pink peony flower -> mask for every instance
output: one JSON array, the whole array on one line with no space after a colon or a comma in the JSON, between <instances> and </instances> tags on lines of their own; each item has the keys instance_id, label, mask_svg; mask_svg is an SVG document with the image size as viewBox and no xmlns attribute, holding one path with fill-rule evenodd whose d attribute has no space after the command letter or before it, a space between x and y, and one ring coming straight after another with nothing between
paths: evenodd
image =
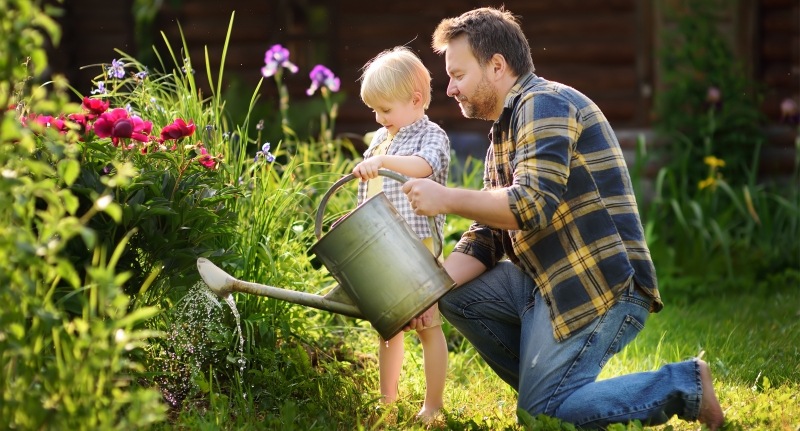
<instances>
[{"instance_id":1,"label":"pink peony flower","mask_svg":"<svg viewBox=\"0 0 800 431\"><path fill-rule=\"evenodd\" d=\"M200 155L197 159L200 164L207 168L212 169L216 166L216 159L208 153L204 147L199 147L198 150Z\"/></svg>"},{"instance_id":2,"label":"pink peony flower","mask_svg":"<svg viewBox=\"0 0 800 431\"><path fill-rule=\"evenodd\" d=\"M148 121L144 121L137 116L131 116L128 111L122 108L117 108L104 113L95 122L93 128L97 136L103 138L110 136L115 147L119 144L119 140L123 138L130 139L134 139L140 142L145 142L149 141L149 135L152 129L152 123Z\"/></svg>"},{"instance_id":3,"label":"pink peony flower","mask_svg":"<svg viewBox=\"0 0 800 431\"><path fill-rule=\"evenodd\" d=\"M187 124L183 119L177 118L173 123L166 126L162 129L160 134L162 141L171 139L175 140L186 137L191 136L194 132L196 128L195 124L191 121Z\"/></svg>"},{"instance_id":4,"label":"pink peony flower","mask_svg":"<svg viewBox=\"0 0 800 431\"><path fill-rule=\"evenodd\" d=\"M85 96L82 103L82 107L89 113L89 118L92 119L101 114L107 111L109 107L109 102L104 101L100 99L93 99Z\"/></svg>"},{"instance_id":5,"label":"pink peony flower","mask_svg":"<svg viewBox=\"0 0 800 431\"><path fill-rule=\"evenodd\" d=\"M58 118L47 115L35 115L29 118L37 123L46 128L52 128L56 130L60 133L66 133L69 129L65 122L62 118Z\"/></svg>"}]
</instances>

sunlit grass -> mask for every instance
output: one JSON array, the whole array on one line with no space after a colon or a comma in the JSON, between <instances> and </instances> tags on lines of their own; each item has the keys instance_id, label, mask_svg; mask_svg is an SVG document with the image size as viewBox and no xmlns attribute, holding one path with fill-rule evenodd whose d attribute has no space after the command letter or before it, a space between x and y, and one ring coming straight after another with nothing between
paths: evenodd
<instances>
[{"instance_id":1,"label":"sunlit grass","mask_svg":"<svg viewBox=\"0 0 800 431\"><path fill-rule=\"evenodd\" d=\"M796 289L784 289L768 295L740 294L717 298L705 298L694 303L672 304L668 300L664 311L650 316L645 329L631 345L609 361L601 375L601 379L634 372L654 370L666 363L689 359L701 354L711 367L717 393L727 418L726 430L779 430L796 431L800 424L800 293ZM516 394L495 375L469 344L452 331L448 331L451 344L445 400L446 415L427 429L527 429L516 423ZM384 409L364 425L365 429L426 429L412 418L421 406L424 396L424 378L421 347L413 334L406 334L406 355L400 385L400 400ZM700 424L673 418L667 425L644 428L655 430L700 430ZM374 350L374 339L365 331L362 335L350 341L354 349L369 352ZM377 401L377 361L358 377L374 383L373 395ZM568 424L542 426L542 429L568 429ZM631 429L642 429L634 424Z\"/></svg>"}]
</instances>

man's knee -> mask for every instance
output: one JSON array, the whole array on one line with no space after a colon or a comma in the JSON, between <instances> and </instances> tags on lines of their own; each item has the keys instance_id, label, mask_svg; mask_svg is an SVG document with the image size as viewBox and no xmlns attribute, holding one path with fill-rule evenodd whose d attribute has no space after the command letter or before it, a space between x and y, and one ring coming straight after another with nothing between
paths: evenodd
<instances>
[{"instance_id":1,"label":"man's knee","mask_svg":"<svg viewBox=\"0 0 800 431\"><path fill-rule=\"evenodd\" d=\"M455 305L452 301L452 291L447 293L439 299L438 304L439 310L442 315L449 320L454 316L457 307Z\"/></svg>"}]
</instances>

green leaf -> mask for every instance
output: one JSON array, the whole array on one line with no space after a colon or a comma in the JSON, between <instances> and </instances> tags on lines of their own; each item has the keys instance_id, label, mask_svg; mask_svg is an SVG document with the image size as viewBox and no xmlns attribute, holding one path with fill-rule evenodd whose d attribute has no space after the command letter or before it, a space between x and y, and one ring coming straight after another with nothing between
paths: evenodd
<instances>
[{"instance_id":1,"label":"green leaf","mask_svg":"<svg viewBox=\"0 0 800 431\"><path fill-rule=\"evenodd\" d=\"M73 159L64 159L59 161L57 167L57 171L59 175L67 186L71 186L75 182L78 177L80 173L80 165L78 161Z\"/></svg>"},{"instance_id":2,"label":"green leaf","mask_svg":"<svg viewBox=\"0 0 800 431\"><path fill-rule=\"evenodd\" d=\"M83 227L80 231L80 234L83 239L84 243L88 249L94 249L96 242L97 236L96 232L92 229L87 227Z\"/></svg>"},{"instance_id":3,"label":"green leaf","mask_svg":"<svg viewBox=\"0 0 800 431\"><path fill-rule=\"evenodd\" d=\"M22 136L21 132L22 128L19 122L14 115L7 114L3 116L2 124L0 127L0 133L5 141L14 141L19 140Z\"/></svg>"},{"instance_id":4,"label":"green leaf","mask_svg":"<svg viewBox=\"0 0 800 431\"><path fill-rule=\"evenodd\" d=\"M135 310L128 314L124 317L116 321L115 326L119 328L125 328L133 326L137 323L147 320L155 316L159 313L159 309L155 307L144 307Z\"/></svg>"},{"instance_id":5,"label":"green leaf","mask_svg":"<svg viewBox=\"0 0 800 431\"><path fill-rule=\"evenodd\" d=\"M77 272L71 263L67 260L59 260L57 269L59 275L68 282L69 282L72 287L76 288L80 287L81 283L80 278Z\"/></svg>"},{"instance_id":6,"label":"green leaf","mask_svg":"<svg viewBox=\"0 0 800 431\"><path fill-rule=\"evenodd\" d=\"M115 202L110 202L103 210L104 212L114 219L115 222L120 223L122 219L122 210L119 204Z\"/></svg>"},{"instance_id":7,"label":"green leaf","mask_svg":"<svg viewBox=\"0 0 800 431\"><path fill-rule=\"evenodd\" d=\"M79 200L71 191L67 190L62 190L58 193L63 201L65 208L70 215L74 215L78 209L79 205Z\"/></svg>"}]
</instances>

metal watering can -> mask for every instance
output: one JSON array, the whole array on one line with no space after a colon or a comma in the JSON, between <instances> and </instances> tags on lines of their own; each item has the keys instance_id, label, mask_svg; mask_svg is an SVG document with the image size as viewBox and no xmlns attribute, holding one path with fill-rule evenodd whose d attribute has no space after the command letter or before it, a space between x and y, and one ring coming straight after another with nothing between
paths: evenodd
<instances>
[{"instance_id":1,"label":"metal watering can","mask_svg":"<svg viewBox=\"0 0 800 431\"><path fill-rule=\"evenodd\" d=\"M339 284L323 296L304 292L294 291L236 279L205 258L197 259L198 271L204 281L214 293L223 298L235 291L274 298L340 314L368 320L385 340L392 338L412 319L428 309L455 285L438 260L443 247L433 217L428 218L429 227L434 234L434 257L382 192L372 197L333 225L326 235L322 236L322 223L325 207L330 196L345 183L355 178L352 173L333 184L323 197L316 215L315 234L318 240L311 249L323 263ZM378 174L404 183L408 179L394 172L381 169Z\"/></svg>"}]
</instances>

